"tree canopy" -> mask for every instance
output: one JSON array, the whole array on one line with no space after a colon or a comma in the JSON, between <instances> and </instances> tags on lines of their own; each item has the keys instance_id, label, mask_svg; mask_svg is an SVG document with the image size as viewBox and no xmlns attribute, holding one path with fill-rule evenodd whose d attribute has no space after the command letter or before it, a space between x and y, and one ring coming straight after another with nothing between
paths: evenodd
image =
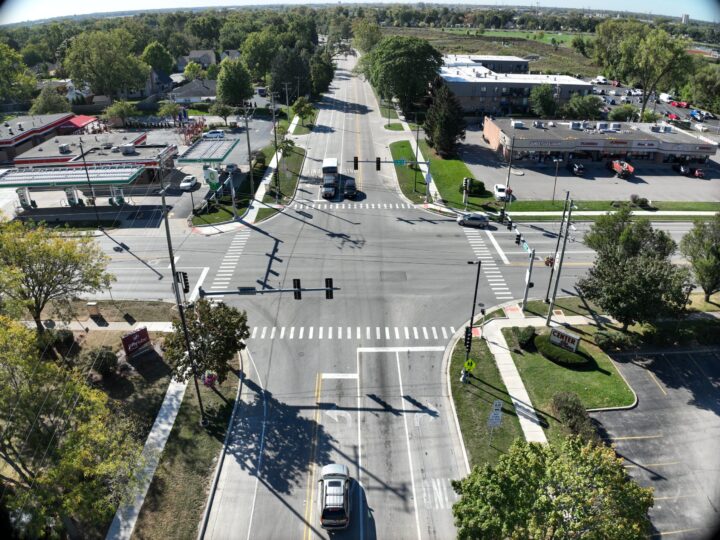
<instances>
[{"instance_id":1,"label":"tree canopy","mask_svg":"<svg viewBox=\"0 0 720 540\"><path fill-rule=\"evenodd\" d=\"M105 109L103 116L107 120L111 120L117 118L121 120L123 127L125 126L128 118L135 116L139 116L140 114L139 110L135 106L135 105L124 100L120 100L113 103Z\"/></svg>"},{"instance_id":2,"label":"tree canopy","mask_svg":"<svg viewBox=\"0 0 720 540\"><path fill-rule=\"evenodd\" d=\"M694 276L705 294L705 300L709 303L711 295L720 290L720 213L716 213L711 221L707 222L697 221L694 226L683 238L680 245L681 252L690 262Z\"/></svg>"},{"instance_id":3,"label":"tree canopy","mask_svg":"<svg viewBox=\"0 0 720 540\"><path fill-rule=\"evenodd\" d=\"M352 21L353 44L359 50L364 53L370 52L375 47L382 37L379 25L376 22L366 18L357 18Z\"/></svg>"},{"instance_id":4,"label":"tree canopy","mask_svg":"<svg viewBox=\"0 0 720 540\"><path fill-rule=\"evenodd\" d=\"M183 72L183 76L189 81L195 80L203 77L204 73L202 66L198 63L194 61L189 61L185 67Z\"/></svg>"},{"instance_id":5,"label":"tree canopy","mask_svg":"<svg viewBox=\"0 0 720 540\"><path fill-rule=\"evenodd\" d=\"M70 104L66 98L58 93L55 89L49 86L45 86L41 91L37 98L33 102L30 112L31 115L49 114L67 112L71 110Z\"/></svg>"},{"instance_id":6,"label":"tree canopy","mask_svg":"<svg viewBox=\"0 0 720 540\"><path fill-rule=\"evenodd\" d=\"M652 489L639 487L630 477L612 448L583 442L575 437L569 437L559 444L545 445L516 440L507 453L500 456L496 465L475 466L468 477L451 483L461 498L452 506L459 539L492 538L521 538L531 540L544 540L549 538L613 540L646 539L650 524L648 512L653 505Z\"/></svg>"},{"instance_id":7,"label":"tree canopy","mask_svg":"<svg viewBox=\"0 0 720 540\"><path fill-rule=\"evenodd\" d=\"M20 54L4 43L0 42L0 97L0 102L13 99L22 100L29 98L35 90L35 78L24 63Z\"/></svg>"},{"instance_id":8,"label":"tree canopy","mask_svg":"<svg viewBox=\"0 0 720 540\"><path fill-rule=\"evenodd\" d=\"M220 71L218 75L216 91L218 100L228 105L241 106L243 102L251 98L254 92L249 72L240 59L235 59L225 58L221 63Z\"/></svg>"},{"instance_id":9,"label":"tree canopy","mask_svg":"<svg viewBox=\"0 0 720 540\"><path fill-rule=\"evenodd\" d=\"M462 108L458 100L446 84L441 83L434 89L432 103L428 109L425 121L425 131L429 143L433 146L440 156L444 157L454 154L460 140L465 140L465 131L466 125Z\"/></svg>"},{"instance_id":10,"label":"tree canopy","mask_svg":"<svg viewBox=\"0 0 720 540\"><path fill-rule=\"evenodd\" d=\"M271 83L270 88L272 92L276 92L284 102L286 95L286 84L287 86L287 97L289 102L300 95L304 95L310 92L311 88L310 62L310 58L306 50L300 51L295 49L281 48L273 59L271 65Z\"/></svg>"},{"instance_id":11,"label":"tree canopy","mask_svg":"<svg viewBox=\"0 0 720 540\"><path fill-rule=\"evenodd\" d=\"M294 114L300 117L302 125L304 125L304 119L311 115L312 115L314 108L310 102L303 96L299 96L296 100L292 106Z\"/></svg>"},{"instance_id":12,"label":"tree canopy","mask_svg":"<svg viewBox=\"0 0 720 540\"><path fill-rule=\"evenodd\" d=\"M529 100L532 111L539 116L545 118L553 118L556 114L558 106L555 96L555 90L550 84L543 84L541 85L535 86L531 89Z\"/></svg>"},{"instance_id":13,"label":"tree canopy","mask_svg":"<svg viewBox=\"0 0 720 540\"><path fill-rule=\"evenodd\" d=\"M254 79L262 79L269 71L272 60L278 49L279 45L276 35L271 29L267 28L259 32L254 32L248 35L243 44L241 52L246 65L251 74Z\"/></svg>"},{"instance_id":14,"label":"tree canopy","mask_svg":"<svg viewBox=\"0 0 720 540\"><path fill-rule=\"evenodd\" d=\"M601 115L601 109L603 105L602 101L598 96L592 95L580 96L582 95L573 95L571 99L562 108L562 113L564 117L572 119L585 120L592 120L599 119Z\"/></svg>"},{"instance_id":15,"label":"tree canopy","mask_svg":"<svg viewBox=\"0 0 720 540\"><path fill-rule=\"evenodd\" d=\"M140 59L156 70L160 70L166 74L171 74L175 61L171 54L162 44L157 41L153 41L145 47Z\"/></svg>"},{"instance_id":16,"label":"tree canopy","mask_svg":"<svg viewBox=\"0 0 720 540\"><path fill-rule=\"evenodd\" d=\"M232 106L226 104L221 101L217 101L212 104L209 110L209 114L221 117L227 126L227 118L233 113L234 109Z\"/></svg>"},{"instance_id":17,"label":"tree canopy","mask_svg":"<svg viewBox=\"0 0 720 540\"><path fill-rule=\"evenodd\" d=\"M310 59L310 73L312 84L312 93L317 96L327 91L333 79L334 75L335 66L329 53L326 48L318 48Z\"/></svg>"}]
</instances>

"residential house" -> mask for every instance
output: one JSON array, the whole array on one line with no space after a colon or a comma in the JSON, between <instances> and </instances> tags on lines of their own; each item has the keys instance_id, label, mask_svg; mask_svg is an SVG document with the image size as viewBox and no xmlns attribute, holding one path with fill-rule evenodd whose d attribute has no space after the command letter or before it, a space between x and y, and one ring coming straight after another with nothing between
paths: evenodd
<instances>
[{"instance_id":1,"label":"residential house","mask_svg":"<svg viewBox=\"0 0 720 540\"><path fill-rule=\"evenodd\" d=\"M177 65L178 71L182 72L190 61L196 62L206 69L211 65L216 63L216 56L214 50L192 50L187 56L179 56L177 59Z\"/></svg>"},{"instance_id":2,"label":"residential house","mask_svg":"<svg viewBox=\"0 0 720 540\"><path fill-rule=\"evenodd\" d=\"M225 58L229 58L232 60L238 59L241 55L240 51L236 50L224 50L221 54L221 63Z\"/></svg>"},{"instance_id":3,"label":"residential house","mask_svg":"<svg viewBox=\"0 0 720 540\"><path fill-rule=\"evenodd\" d=\"M196 79L182 86L175 88L169 95L172 100L177 103L193 103L205 101L206 102L214 101L216 96L216 80L206 80Z\"/></svg>"}]
</instances>

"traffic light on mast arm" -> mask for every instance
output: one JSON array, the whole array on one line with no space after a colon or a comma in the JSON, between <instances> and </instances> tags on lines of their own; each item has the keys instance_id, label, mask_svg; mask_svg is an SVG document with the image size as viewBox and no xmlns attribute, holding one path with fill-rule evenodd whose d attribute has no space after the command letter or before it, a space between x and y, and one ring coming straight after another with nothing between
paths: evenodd
<instances>
[{"instance_id":1,"label":"traffic light on mast arm","mask_svg":"<svg viewBox=\"0 0 720 540\"><path fill-rule=\"evenodd\" d=\"M354 170L358 170L359 166L359 161L358 156L354 156L353 163L354 166Z\"/></svg>"},{"instance_id":2,"label":"traffic light on mast arm","mask_svg":"<svg viewBox=\"0 0 720 540\"><path fill-rule=\"evenodd\" d=\"M466 350L469 351L471 350L472 342L472 328L468 325L465 329L465 339L464 341Z\"/></svg>"},{"instance_id":3,"label":"traffic light on mast arm","mask_svg":"<svg viewBox=\"0 0 720 540\"><path fill-rule=\"evenodd\" d=\"M381 170L381 159L380 157L376 157L376 170L379 171Z\"/></svg>"}]
</instances>

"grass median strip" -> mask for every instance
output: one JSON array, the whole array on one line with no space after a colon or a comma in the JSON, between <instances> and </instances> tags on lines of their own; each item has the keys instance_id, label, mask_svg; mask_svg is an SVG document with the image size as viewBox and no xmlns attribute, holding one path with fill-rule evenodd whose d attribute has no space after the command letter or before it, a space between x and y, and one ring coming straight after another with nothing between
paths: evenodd
<instances>
[{"instance_id":1,"label":"grass median strip","mask_svg":"<svg viewBox=\"0 0 720 540\"><path fill-rule=\"evenodd\" d=\"M403 129L402 124L400 123L392 123L384 125L386 126L383 127L388 130L395 131L402 131Z\"/></svg>"},{"instance_id":2,"label":"grass median strip","mask_svg":"<svg viewBox=\"0 0 720 540\"><path fill-rule=\"evenodd\" d=\"M450 374L452 397L454 401L463 438L471 466L487 463L494 464L500 455L504 454L515 439L522 436L520 425L511 401L492 356L484 340L474 338L471 358L475 360L476 366L465 384L460 382L460 375L465 359L465 350L462 339L458 341L451 357ZM495 400L503 401L503 412L501 426L494 429L491 442L489 438L488 418L492 410L492 405Z\"/></svg>"},{"instance_id":3,"label":"grass median strip","mask_svg":"<svg viewBox=\"0 0 720 540\"><path fill-rule=\"evenodd\" d=\"M407 165L394 165L400 187L404 195L414 203L420 203L424 202L424 193L425 187L423 173L418 169L416 173L416 170ZM415 154L409 141L400 141L390 144L390 148L393 160L405 160L411 162L415 160ZM422 159L419 155L417 159Z\"/></svg>"},{"instance_id":4,"label":"grass median strip","mask_svg":"<svg viewBox=\"0 0 720 540\"><path fill-rule=\"evenodd\" d=\"M299 120L294 129L293 134L296 135L302 135L310 133L315 124L318 114L318 109L313 107L313 112L311 116L307 117L303 120Z\"/></svg>"},{"instance_id":5,"label":"grass median strip","mask_svg":"<svg viewBox=\"0 0 720 540\"><path fill-rule=\"evenodd\" d=\"M268 187L263 202L270 204L277 202L280 204L286 204L290 202L295 193L299 176L305 157L305 149L296 146L280 159L278 166L277 172L279 183L279 192L277 188L278 186L274 175Z\"/></svg>"}]
</instances>

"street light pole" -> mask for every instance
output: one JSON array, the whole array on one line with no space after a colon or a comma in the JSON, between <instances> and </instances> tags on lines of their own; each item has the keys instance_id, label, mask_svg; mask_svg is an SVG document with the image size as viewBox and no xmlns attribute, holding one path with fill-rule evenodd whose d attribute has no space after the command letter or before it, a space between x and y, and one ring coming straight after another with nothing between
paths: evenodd
<instances>
[{"instance_id":1,"label":"street light pole","mask_svg":"<svg viewBox=\"0 0 720 540\"><path fill-rule=\"evenodd\" d=\"M513 133L511 141L510 154L509 163L506 182L504 200L501 215L504 220L507 204L510 197L507 192L509 188L511 171L513 159L514 149L514 141L515 137Z\"/></svg>"},{"instance_id":2,"label":"street light pole","mask_svg":"<svg viewBox=\"0 0 720 540\"><path fill-rule=\"evenodd\" d=\"M552 197L552 202L554 206L554 204L558 174L559 168L559 164L562 160L558 158L554 158L554 159L556 166L555 176L554 181Z\"/></svg>"},{"instance_id":3,"label":"street light pole","mask_svg":"<svg viewBox=\"0 0 720 540\"><path fill-rule=\"evenodd\" d=\"M568 205L569 199L569 191L567 191L564 206L562 218L558 235L555 249L552 256L553 260L553 264L551 266L551 271L547 289L545 298L544 302L549 304L549 297L555 266L555 259L557 255L559 248L560 241L562 236L562 232Z\"/></svg>"},{"instance_id":4,"label":"street light pole","mask_svg":"<svg viewBox=\"0 0 720 540\"><path fill-rule=\"evenodd\" d=\"M98 229L102 230L103 228L100 223L99 214L97 208L97 201L94 190L90 180L89 174L81 137L79 140L80 149L84 167L87 183L92 195L93 203L93 207L96 219L96 224Z\"/></svg>"},{"instance_id":5,"label":"street light pole","mask_svg":"<svg viewBox=\"0 0 720 540\"><path fill-rule=\"evenodd\" d=\"M419 125L417 122L417 112L415 112L416 134L416 148L415 152L414 175L414 192L417 192L416 187L417 171L419 166L418 162L419 142Z\"/></svg>"},{"instance_id":6,"label":"street light pole","mask_svg":"<svg viewBox=\"0 0 720 540\"><path fill-rule=\"evenodd\" d=\"M554 287L552 299L551 299L546 320L546 326L550 325L552 315L552 311L554 306L562 268L567 242L571 220L573 203L572 199L569 203L568 211L565 229L565 235L563 241L563 247L560 256L559 265Z\"/></svg>"},{"instance_id":7,"label":"street light pole","mask_svg":"<svg viewBox=\"0 0 720 540\"><path fill-rule=\"evenodd\" d=\"M480 276L481 270L481 260L477 260L475 261L468 261L468 264L473 265L477 265L477 271L475 285L473 301L472 305L470 323L470 328L472 329L474 321L476 302L477 304L477 296ZM470 348L466 348L466 363L469 358L470 352Z\"/></svg>"},{"instance_id":8,"label":"street light pole","mask_svg":"<svg viewBox=\"0 0 720 540\"><path fill-rule=\"evenodd\" d=\"M277 127L275 119L274 92L270 92L271 98L272 116L274 139L274 145L276 157L276 165L274 173L275 177L275 201L277 205L279 201L279 178L278 174L279 166L279 160L277 160L278 145L277 140Z\"/></svg>"},{"instance_id":9,"label":"street light pole","mask_svg":"<svg viewBox=\"0 0 720 540\"><path fill-rule=\"evenodd\" d=\"M255 191L254 190L254 185L253 172L251 150L249 131L249 125L247 107L244 107L244 115L246 131L246 135L248 155L249 172L250 188L250 199L248 207L252 209L252 204L254 200Z\"/></svg>"},{"instance_id":10,"label":"street light pole","mask_svg":"<svg viewBox=\"0 0 720 540\"><path fill-rule=\"evenodd\" d=\"M530 258L526 285L523 300L521 306L521 310L524 311L527 303L527 299L529 291L532 275L535 253L535 249L532 249L530 253Z\"/></svg>"}]
</instances>

